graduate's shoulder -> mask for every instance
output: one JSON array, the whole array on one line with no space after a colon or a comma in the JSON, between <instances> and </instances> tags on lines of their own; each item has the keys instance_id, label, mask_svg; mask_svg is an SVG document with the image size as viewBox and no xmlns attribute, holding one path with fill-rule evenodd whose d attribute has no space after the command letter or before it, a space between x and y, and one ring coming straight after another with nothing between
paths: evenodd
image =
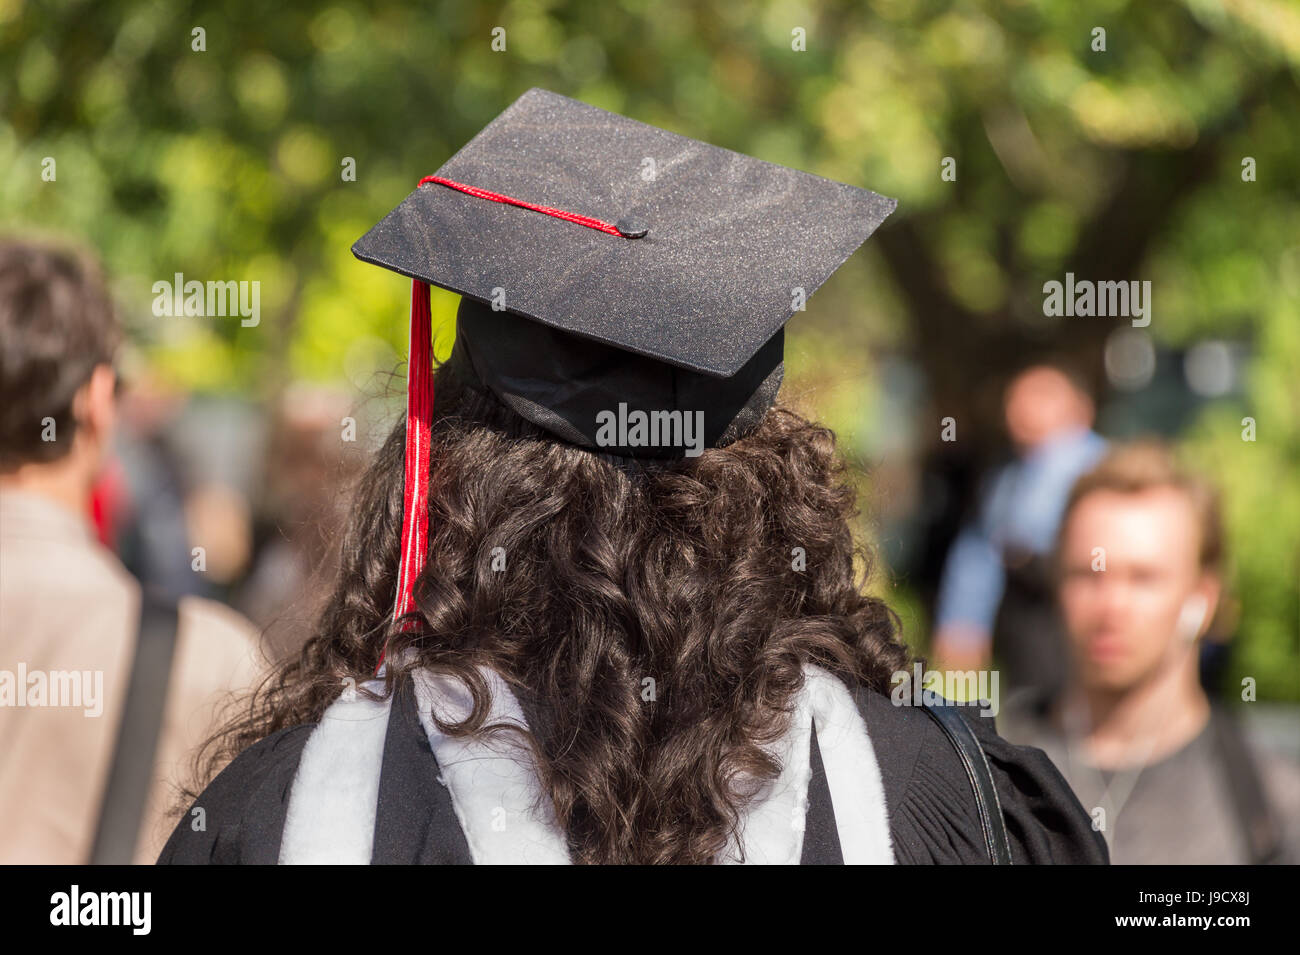
<instances>
[{"instance_id":1,"label":"graduate's shoulder","mask_svg":"<svg viewBox=\"0 0 1300 955\"><path fill-rule=\"evenodd\" d=\"M989 861L970 778L960 756L939 722L920 705L899 705L889 694L858 686L855 695L882 772L896 854L899 862L974 863ZM1042 750L1010 743L997 732L995 719L978 706L954 707L973 731L988 762L1004 815L1014 863L1107 863L1105 840L1091 828L1090 819L1062 776Z\"/></svg>"},{"instance_id":2,"label":"graduate's shoulder","mask_svg":"<svg viewBox=\"0 0 1300 955\"><path fill-rule=\"evenodd\" d=\"M965 863L987 861L980 819L966 770L942 726L919 706L897 701L891 695L861 685L853 689L855 698L867 728L883 781L896 860L900 863Z\"/></svg>"},{"instance_id":3,"label":"graduate's shoulder","mask_svg":"<svg viewBox=\"0 0 1300 955\"><path fill-rule=\"evenodd\" d=\"M217 774L180 819L158 858L158 864L275 864L292 785L306 743L317 723L305 723L281 729L246 748Z\"/></svg>"},{"instance_id":4,"label":"graduate's shoulder","mask_svg":"<svg viewBox=\"0 0 1300 955\"><path fill-rule=\"evenodd\" d=\"M1104 837L1092 827L1092 820L1058 768L1040 747L1012 743L998 732L996 720L978 707L965 706L956 708L975 732L988 760L994 776L1011 840L1014 861L1040 863L1109 864L1109 853Z\"/></svg>"}]
</instances>

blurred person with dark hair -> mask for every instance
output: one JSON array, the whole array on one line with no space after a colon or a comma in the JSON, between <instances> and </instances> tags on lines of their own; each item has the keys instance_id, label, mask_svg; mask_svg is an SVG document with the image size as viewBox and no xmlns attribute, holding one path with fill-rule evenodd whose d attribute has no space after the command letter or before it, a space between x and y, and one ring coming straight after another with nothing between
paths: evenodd
<instances>
[{"instance_id":1,"label":"blurred person with dark hair","mask_svg":"<svg viewBox=\"0 0 1300 955\"><path fill-rule=\"evenodd\" d=\"M1199 680L1197 646L1214 622L1222 588L1223 538L1216 492L1203 480L1181 467L1168 447L1152 440L1118 447L1074 486L1068 501L1057 552L1057 588L1069 639L1071 665L1065 690L1055 695L1033 692L1014 694L1002 712L1001 730L1009 739L1044 749L1058 765L1110 844L1112 861L1119 863L1234 863L1300 861L1300 770L1282 759L1253 750L1232 713L1210 702Z\"/></svg>"},{"instance_id":2,"label":"blurred person with dark hair","mask_svg":"<svg viewBox=\"0 0 1300 955\"><path fill-rule=\"evenodd\" d=\"M355 479L364 463L365 453L351 440L340 440L340 422L347 429L352 406L347 394L331 388L299 384L284 390L271 414L256 512L254 559L231 604L261 627L265 649L273 656L299 648L310 635L328 584L337 573L334 528L343 522L348 501L339 488Z\"/></svg>"},{"instance_id":3,"label":"blurred person with dark hair","mask_svg":"<svg viewBox=\"0 0 1300 955\"><path fill-rule=\"evenodd\" d=\"M1065 668L1064 642L1051 591L1048 557L1070 485L1104 453L1105 441L1091 430L1095 408L1083 380L1063 366L1041 363L1022 370L1009 383L1003 396L1006 427L1017 457L996 471L983 486L976 518L959 532L946 559L937 598L932 654L937 665L959 670L980 670L996 662L1008 687L1059 687Z\"/></svg>"},{"instance_id":4,"label":"blurred person with dark hair","mask_svg":"<svg viewBox=\"0 0 1300 955\"><path fill-rule=\"evenodd\" d=\"M166 835L164 819L197 745L209 734L225 694L248 687L257 672L256 637L242 617L217 604L189 596L177 604L145 594L112 553L95 538L89 516L92 488L110 447L116 413L114 356L122 335L103 279L92 261L17 239L0 240L0 766L0 861L7 863L145 862L154 859Z\"/></svg>"}]
</instances>

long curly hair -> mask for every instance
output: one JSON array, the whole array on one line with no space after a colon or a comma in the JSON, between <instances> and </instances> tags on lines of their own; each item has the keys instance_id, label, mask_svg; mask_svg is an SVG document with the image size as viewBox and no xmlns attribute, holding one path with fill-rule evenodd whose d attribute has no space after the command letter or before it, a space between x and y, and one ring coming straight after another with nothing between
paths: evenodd
<instances>
[{"instance_id":1,"label":"long curly hair","mask_svg":"<svg viewBox=\"0 0 1300 955\"><path fill-rule=\"evenodd\" d=\"M356 487L351 521L342 540L340 573L314 633L298 654L271 673L240 716L209 740L201 780L250 744L280 729L318 720L349 677L358 685L372 678L387 640L386 693L413 666L460 677L472 694L475 708L465 722L441 726L453 735L501 731L485 725L491 696L477 666L494 668L524 703L531 727L524 736L575 863L710 863L738 839L739 815L755 784L775 777L782 767L763 747L786 731L805 663L816 663L849 682L888 691L890 676L913 661L899 637L898 619L883 601L863 592L872 561L853 539L854 494L836 457L833 433L778 405L748 437L689 459L649 462L613 457L559 442L444 365L436 371L437 403L433 428L428 559L415 591L418 611L403 629L392 625L402 516L404 424L398 424Z\"/></svg>"}]
</instances>

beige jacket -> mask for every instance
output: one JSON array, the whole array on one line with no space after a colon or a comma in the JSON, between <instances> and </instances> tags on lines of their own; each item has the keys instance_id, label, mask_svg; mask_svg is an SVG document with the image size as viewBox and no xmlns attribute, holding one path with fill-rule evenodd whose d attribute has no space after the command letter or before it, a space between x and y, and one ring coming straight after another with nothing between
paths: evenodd
<instances>
[{"instance_id":1,"label":"beige jacket","mask_svg":"<svg viewBox=\"0 0 1300 955\"><path fill-rule=\"evenodd\" d=\"M0 489L0 863L81 864L89 860L129 679L138 622L140 587L112 553L97 542L87 521L42 496ZM187 780L193 752L213 730L221 706L256 680L262 667L255 632L245 618L212 601L187 596L180 603L177 638L149 796L137 844L136 863L154 863L175 822L166 815L175 800L177 784ZM93 706L16 706L14 690L28 702L32 694L17 682L20 672L89 671L88 689L102 678L102 692Z\"/></svg>"}]
</instances>

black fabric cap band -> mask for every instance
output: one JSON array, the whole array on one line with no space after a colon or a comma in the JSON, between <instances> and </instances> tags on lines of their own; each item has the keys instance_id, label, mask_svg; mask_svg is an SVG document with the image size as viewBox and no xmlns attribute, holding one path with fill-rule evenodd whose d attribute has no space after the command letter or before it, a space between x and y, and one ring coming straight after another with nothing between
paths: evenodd
<instances>
[{"instance_id":1,"label":"black fabric cap band","mask_svg":"<svg viewBox=\"0 0 1300 955\"><path fill-rule=\"evenodd\" d=\"M450 362L459 374L468 375L523 418L570 443L601 452L633 458L677 458L694 455L704 448L723 446L751 432L775 401L783 376L783 329L779 329L735 375L724 378L692 371L561 331L465 297L458 312L456 341Z\"/></svg>"}]
</instances>

